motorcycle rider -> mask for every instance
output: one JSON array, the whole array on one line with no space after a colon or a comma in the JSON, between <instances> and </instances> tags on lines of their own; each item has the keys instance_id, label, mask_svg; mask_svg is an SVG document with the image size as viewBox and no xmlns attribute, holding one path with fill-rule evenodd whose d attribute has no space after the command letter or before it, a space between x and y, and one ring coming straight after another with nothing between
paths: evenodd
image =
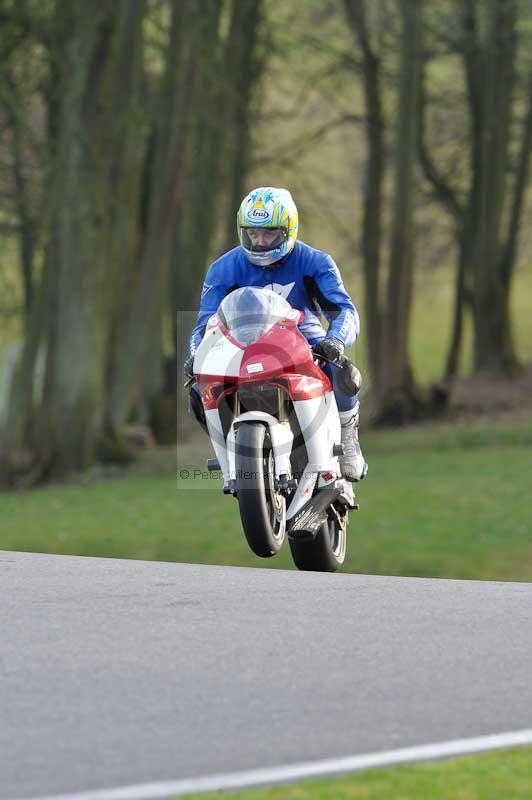
<instances>
[{"instance_id":1,"label":"motorcycle rider","mask_svg":"<svg viewBox=\"0 0 532 800\"><path fill-rule=\"evenodd\" d=\"M295 308L303 311L305 316L299 327L316 354L336 363L336 367L327 363L322 367L331 379L341 421L341 440L345 450L339 461L343 477L352 482L363 479L368 470L358 439L359 407L359 372L344 355L345 348L353 344L359 333L359 315L345 288L338 268L331 256L298 240L298 212L290 192L282 188L260 187L251 191L243 200L237 213L237 228L240 245L221 256L209 268L203 286L197 322L190 339L190 357L185 363L185 373L188 379L193 375L192 367L194 354L203 336L208 320L217 310L224 297L235 289L250 286L267 288L279 293ZM202 425L205 419L198 386L191 387L190 406L195 416ZM330 325L326 334L320 322L322 313Z\"/></svg>"}]
</instances>

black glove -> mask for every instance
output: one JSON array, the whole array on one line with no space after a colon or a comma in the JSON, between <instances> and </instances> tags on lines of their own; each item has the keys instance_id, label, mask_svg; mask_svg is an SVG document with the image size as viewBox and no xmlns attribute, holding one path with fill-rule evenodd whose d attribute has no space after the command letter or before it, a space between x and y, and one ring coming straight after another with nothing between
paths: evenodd
<instances>
[{"instance_id":1,"label":"black glove","mask_svg":"<svg viewBox=\"0 0 532 800\"><path fill-rule=\"evenodd\" d=\"M183 369L186 381L185 386L189 385L194 379L193 364L194 360L194 356L192 354L184 363Z\"/></svg>"},{"instance_id":2,"label":"black glove","mask_svg":"<svg viewBox=\"0 0 532 800\"><path fill-rule=\"evenodd\" d=\"M318 357L324 356L326 360L332 362L338 368L336 381L340 391L349 396L352 396L359 393L362 383L362 378L358 369L347 357L343 355L344 349L344 345L338 340L333 337L327 337L313 347L313 351Z\"/></svg>"},{"instance_id":3,"label":"black glove","mask_svg":"<svg viewBox=\"0 0 532 800\"><path fill-rule=\"evenodd\" d=\"M341 341L333 337L327 337L313 347L313 353L319 357L323 356L325 360L335 363L340 362L344 352L344 346Z\"/></svg>"}]
</instances>

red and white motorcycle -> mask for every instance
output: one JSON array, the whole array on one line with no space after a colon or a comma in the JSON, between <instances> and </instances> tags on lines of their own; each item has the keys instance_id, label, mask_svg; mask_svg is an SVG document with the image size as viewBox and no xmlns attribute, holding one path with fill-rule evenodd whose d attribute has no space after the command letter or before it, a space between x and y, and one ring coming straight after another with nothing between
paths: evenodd
<instances>
[{"instance_id":1,"label":"red and white motorcycle","mask_svg":"<svg viewBox=\"0 0 532 800\"><path fill-rule=\"evenodd\" d=\"M193 369L201 394L208 430L216 457L208 462L209 469L222 471L224 479L224 492L237 498L245 536L254 553L263 558L278 553L287 535L295 565L302 570L336 571L345 560L348 513L357 507L352 485L341 477L338 455L342 454L340 420L331 383L298 327L304 315L294 308L280 295L268 289L245 287L232 292L224 298L216 314L210 318L203 339L195 353Z\"/></svg>"}]
</instances>

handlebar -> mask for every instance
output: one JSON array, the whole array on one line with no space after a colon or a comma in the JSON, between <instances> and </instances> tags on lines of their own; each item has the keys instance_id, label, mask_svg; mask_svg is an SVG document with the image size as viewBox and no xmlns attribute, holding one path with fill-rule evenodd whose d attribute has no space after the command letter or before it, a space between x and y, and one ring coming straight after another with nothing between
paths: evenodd
<instances>
[{"instance_id":1,"label":"handlebar","mask_svg":"<svg viewBox=\"0 0 532 800\"><path fill-rule=\"evenodd\" d=\"M320 353L316 353L311 347L314 358L329 363L338 368L342 367L342 360L334 360L327 357ZM340 356L341 359L345 358L344 356Z\"/></svg>"}]
</instances>

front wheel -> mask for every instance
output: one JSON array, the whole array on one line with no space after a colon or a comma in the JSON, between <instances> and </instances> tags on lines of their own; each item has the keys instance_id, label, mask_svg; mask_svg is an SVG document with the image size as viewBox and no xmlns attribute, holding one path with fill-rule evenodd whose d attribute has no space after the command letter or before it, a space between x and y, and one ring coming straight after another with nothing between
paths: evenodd
<instances>
[{"instance_id":1,"label":"front wheel","mask_svg":"<svg viewBox=\"0 0 532 800\"><path fill-rule=\"evenodd\" d=\"M344 514L338 518L335 516L327 519L320 528L315 538L306 540L289 539L290 548L295 565L300 570L309 571L336 572L344 562L346 553L346 536L347 518Z\"/></svg>"},{"instance_id":2,"label":"front wheel","mask_svg":"<svg viewBox=\"0 0 532 800\"><path fill-rule=\"evenodd\" d=\"M284 541L286 529L286 505L284 496L277 490L275 478L274 459L268 428L263 423L243 422L239 425L236 435L236 492L243 529L249 545L256 555L266 558L275 555L280 549Z\"/></svg>"}]
</instances>

